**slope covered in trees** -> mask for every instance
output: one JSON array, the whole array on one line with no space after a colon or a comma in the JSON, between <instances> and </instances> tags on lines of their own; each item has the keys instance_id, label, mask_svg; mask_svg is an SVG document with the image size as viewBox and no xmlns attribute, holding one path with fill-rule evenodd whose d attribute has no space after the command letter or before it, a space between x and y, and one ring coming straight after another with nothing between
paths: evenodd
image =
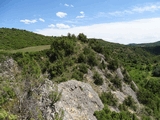
<instances>
[{"instance_id":1,"label":"slope covered in trees","mask_svg":"<svg viewBox=\"0 0 160 120\"><path fill-rule=\"evenodd\" d=\"M50 45L52 42L54 38L55 37L49 37L33 33L34 32L30 32L25 30L21 30L13 28L12 29L6 28L0 28L0 50L17 49L33 46L44 45Z\"/></svg>"},{"instance_id":2,"label":"slope covered in trees","mask_svg":"<svg viewBox=\"0 0 160 120\"><path fill-rule=\"evenodd\" d=\"M39 87L43 83L42 76L47 78L56 83L64 82L71 79L75 79L80 81L87 82L87 80L85 76L92 72L93 74L93 86L95 86L95 89L105 84L109 81L107 86L113 91L123 91L124 84L127 84L136 94L136 96L141 105L141 109L137 112L137 106L131 96L127 96L121 105L111 92L103 92L99 95L104 105L103 110L94 112L96 113L94 114L98 120L113 119L132 119L130 120L142 119L146 120L151 119L160 119L160 94L158 89L160 88L160 62L159 60L160 56L152 52L146 47L134 46L130 46L119 44L112 43L99 39L88 39L87 36L81 33L77 36L69 34L67 36L57 37L49 37L35 34L24 30L10 29L2 28L0 31L0 44L2 45L0 49L17 49L26 47L31 46L51 44L50 49L36 52L28 52L30 51L24 53L20 52L13 53L2 52L0 55L0 66L3 70L0 70L0 86L0 118L8 119L4 116L9 114L10 118L16 119L18 115L19 116L25 116L24 112L20 110L25 106L19 106L19 110L14 105L19 105L18 101L19 97L17 95L17 90L15 90L15 86L19 87L22 92L18 91L18 93L22 95L24 91L27 91L25 99L30 100L34 95L32 90ZM13 58L16 62L20 71L16 71L17 67L13 71L15 79L7 78L8 77L3 71L9 70L5 65L11 62L5 62L7 58ZM122 82L117 76L116 72L118 68L122 69L122 73L124 77ZM112 106L115 107L119 110L119 113L112 111L108 108ZM54 93L52 96L53 100L57 94ZM135 83L139 88L137 89L133 83ZM99 72L103 73L103 77ZM1 65L4 61L4 66ZM27 108L25 112L30 109ZM104 77L106 78L104 81Z\"/></svg>"}]
</instances>

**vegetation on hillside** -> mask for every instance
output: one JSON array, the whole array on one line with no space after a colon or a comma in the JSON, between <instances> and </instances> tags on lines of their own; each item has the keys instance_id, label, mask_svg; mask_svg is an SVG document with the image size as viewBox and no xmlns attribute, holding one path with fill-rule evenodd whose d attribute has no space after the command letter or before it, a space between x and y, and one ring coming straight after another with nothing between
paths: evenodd
<instances>
[{"instance_id":1,"label":"vegetation on hillside","mask_svg":"<svg viewBox=\"0 0 160 120\"><path fill-rule=\"evenodd\" d=\"M27 87L26 89L22 89L22 91L27 91L29 95L31 88L36 87L44 82L44 81L40 79L42 75L46 75L49 79L56 83L64 82L70 79L75 79L81 81L85 80L84 76L88 71L88 69L93 70L95 66L96 66L103 70L107 67L109 70L114 72L118 67L124 67L124 82L130 85L134 89L135 89L131 81L133 80L138 86L139 90L136 91L138 99L145 108L137 113L143 120L156 119L158 120L160 117L160 94L159 90L160 86L160 72L159 51L160 46L152 47L130 46L112 43L104 41L100 39L88 39L87 36L81 33L77 36L69 33L67 36L57 37L52 37L44 36L29 32L24 30L1 28L0 31L0 50L8 50L10 49L14 50L23 48L27 47L43 45L52 45L49 49L34 52L32 51L25 52L19 51L13 53L9 53L0 51L0 62L2 62L7 58L4 56L12 57L17 63L22 72L22 75L16 77L15 84L14 81L2 78L0 78L0 119L7 119L7 115L15 119L17 118L17 114L20 115L20 111L14 111L14 104L18 104L17 101L18 97L14 91L14 85L19 85L20 86ZM103 120L107 119L114 120L118 119L123 120L138 120L136 113L132 113L128 111L128 109L135 110L134 102L131 97L126 98L121 105L117 106L117 101L110 91L109 93L102 93L100 97L105 106L102 111L96 111L94 115L95 115L98 120ZM122 82L115 76L114 78L108 77L115 89L121 90ZM101 86L104 82L103 78L99 74L98 72L95 72L93 76L94 81L93 83L98 86ZM120 112L118 113L109 111L109 106L114 106L119 107ZM107 63L100 61L98 54L103 55L104 59ZM109 77L109 74L105 75Z\"/></svg>"},{"instance_id":2,"label":"vegetation on hillside","mask_svg":"<svg viewBox=\"0 0 160 120\"><path fill-rule=\"evenodd\" d=\"M21 30L13 28L12 29L6 28L0 28L0 50L12 50L19 49L32 46L46 45L50 45L53 42L54 38L55 37L50 37L37 34L25 30Z\"/></svg>"}]
</instances>

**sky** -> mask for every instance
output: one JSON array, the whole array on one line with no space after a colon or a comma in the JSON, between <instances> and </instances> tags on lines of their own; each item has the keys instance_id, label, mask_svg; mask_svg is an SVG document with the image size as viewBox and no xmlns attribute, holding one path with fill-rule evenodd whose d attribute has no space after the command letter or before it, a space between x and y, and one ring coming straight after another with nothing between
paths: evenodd
<instances>
[{"instance_id":1,"label":"sky","mask_svg":"<svg viewBox=\"0 0 160 120\"><path fill-rule=\"evenodd\" d=\"M23 29L37 33L49 36L57 36L66 35L69 33L77 35L80 33L84 33L88 38L98 38L111 42L124 44L135 43L148 43L153 42L160 41L160 0L0 0L0 27L10 28L14 28Z\"/></svg>"}]
</instances>

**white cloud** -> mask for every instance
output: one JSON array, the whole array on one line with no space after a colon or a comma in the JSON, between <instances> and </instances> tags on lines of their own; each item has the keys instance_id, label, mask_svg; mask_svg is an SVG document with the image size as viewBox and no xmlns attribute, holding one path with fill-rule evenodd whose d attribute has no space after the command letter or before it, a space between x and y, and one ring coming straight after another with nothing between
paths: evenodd
<instances>
[{"instance_id":1,"label":"white cloud","mask_svg":"<svg viewBox=\"0 0 160 120\"><path fill-rule=\"evenodd\" d=\"M82 11L79 13L83 15L85 13Z\"/></svg>"},{"instance_id":2,"label":"white cloud","mask_svg":"<svg viewBox=\"0 0 160 120\"><path fill-rule=\"evenodd\" d=\"M154 3L156 4L152 4L141 6L135 6L130 9L121 11L116 11L107 13L108 15L115 16L122 16L126 14L142 13L145 12L154 12L158 10L160 10L160 3ZM103 14L104 16L107 14ZM101 16L102 18L102 15Z\"/></svg>"},{"instance_id":3,"label":"white cloud","mask_svg":"<svg viewBox=\"0 0 160 120\"><path fill-rule=\"evenodd\" d=\"M142 13L147 11L152 12L153 12L160 9L160 5L156 4L158 5L149 5L142 7L135 7L131 10L134 12L137 12Z\"/></svg>"},{"instance_id":4,"label":"white cloud","mask_svg":"<svg viewBox=\"0 0 160 120\"><path fill-rule=\"evenodd\" d=\"M61 23L57 23L56 25L52 24L48 25L48 27L54 29L52 28L57 29L69 29L70 27L71 26Z\"/></svg>"},{"instance_id":5,"label":"white cloud","mask_svg":"<svg viewBox=\"0 0 160 120\"><path fill-rule=\"evenodd\" d=\"M69 7L74 7L71 3L71 5L65 3L64 6Z\"/></svg>"},{"instance_id":6,"label":"white cloud","mask_svg":"<svg viewBox=\"0 0 160 120\"><path fill-rule=\"evenodd\" d=\"M107 13L112 16L121 16L125 14L133 14L133 12L128 10L123 10L125 11L119 11L111 12Z\"/></svg>"},{"instance_id":7,"label":"white cloud","mask_svg":"<svg viewBox=\"0 0 160 120\"><path fill-rule=\"evenodd\" d=\"M65 18L63 17L67 16L67 13L63 12L57 12L56 15L61 18Z\"/></svg>"},{"instance_id":8,"label":"white cloud","mask_svg":"<svg viewBox=\"0 0 160 120\"><path fill-rule=\"evenodd\" d=\"M48 24L48 27L53 28L55 28L55 25L54 24L50 24L49 26Z\"/></svg>"},{"instance_id":9,"label":"white cloud","mask_svg":"<svg viewBox=\"0 0 160 120\"><path fill-rule=\"evenodd\" d=\"M99 38L103 39L107 41L125 44L132 43L139 43L154 42L160 40L160 18L152 18L148 19L145 19L135 20L127 22L118 22L112 23L96 24L89 26L70 27L68 27L68 29L49 28L38 30L36 30L36 34L37 33L45 35L57 35L55 36L67 35L68 32L78 35L78 34L83 32L83 33L87 35L88 38ZM62 28L63 25L62 24L60 25L55 25L58 26Z\"/></svg>"},{"instance_id":10,"label":"white cloud","mask_svg":"<svg viewBox=\"0 0 160 120\"><path fill-rule=\"evenodd\" d=\"M56 24L56 27L60 29L66 29L71 27L68 25L64 25L66 24L58 23L60 24Z\"/></svg>"},{"instance_id":11,"label":"white cloud","mask_svg":"<svg viewBox=\"0 0 160 120\"><path fill-rule=\"evenodd\" d=\"M45 22L45 20L41 18L39 18L39 21L44 22Z\"/></svg>"},{"instance_id":12,"label":"white cloud","mask_svg":"<svg viewBox=\"0 0 160 120\"><path fill-rule=\"evenodd\" d=\"M85 16L84 12L82 11L79 13L82 15L75 17L78 18L84 18Z\"/></svg>"},{"instance_id":13,"label":"white cloud","mask_svg":"<svg viewBox=\"0 0 160 120\"><path fill-rule=\"evenodd\" d=\"M25 23L23 24L28 24L35 23L38 21L34 19L34 20L23 19L25 20L21 20L19 21Z\"/></svg>"},{"instance_id":14,"label":"white cloud","mask_svg":"<svg viewBox=\"0 0 160 120\"><path fill-rule=\"evenodd\" d=\"M69 5L68 4L64 4L64 6L69 7Z\"/></svg>"}]
</instances>

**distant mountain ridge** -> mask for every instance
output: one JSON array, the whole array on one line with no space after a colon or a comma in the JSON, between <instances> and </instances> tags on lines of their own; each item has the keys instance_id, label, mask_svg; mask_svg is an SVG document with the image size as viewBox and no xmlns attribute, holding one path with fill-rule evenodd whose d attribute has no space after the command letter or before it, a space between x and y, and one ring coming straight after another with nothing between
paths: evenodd
<instances>
[{"instance_id":1,"label":"distant mountain ridge","mask_svg":"<svg viewBox=\"0 0 160 120\"><path fill-rule=\"evenodd\" d=\"M143 43L139 44L133 43L129 44L129 46L134 46L147 47L151 47L160 46L160 41L156 41L158 42L147 43Z\"/></svg>"},{"instance_id":2,"label":"distant mountain ridge","mask_svg":"<svg viewBox=\"0 0 160 120\"><path fill-rule=\"evenodd\" d=\"M158 42L148 43L137 44L133 43L128 45L130 46L137 47L141 47L141 48L150 53L156 55L160 55L160 41L156 41Z\"/></svg>"}]
</instances>

